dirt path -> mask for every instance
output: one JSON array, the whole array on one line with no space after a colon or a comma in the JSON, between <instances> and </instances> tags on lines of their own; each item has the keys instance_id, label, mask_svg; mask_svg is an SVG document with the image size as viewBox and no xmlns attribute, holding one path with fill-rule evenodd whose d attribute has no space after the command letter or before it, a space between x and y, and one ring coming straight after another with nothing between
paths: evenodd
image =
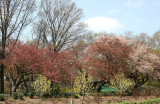
<instances>
[{"instance_id":1,"label":"dirt path","mask_svg":"<svg viewBox=\"0 0 160 104\"><path fill-rule=\"evenodd\" d=\"M81 97L78 99L74 99L73 98L74 104L103 104L104 102L111 103L119 102L124 101L133 101L138 102L148 99L152 99L157 98L153 96L143 97L133 97L129 96L120 98L120 97L113 96L101 97L95 97L89 96L91 97L85 97L85 99L84 101L82 97ZM11 98L8 98L6 101L0 102L0 104L70 104L71 100L70 98L40 98L36 97L33 99L27 98L29 97L24 97L24 100L15 100Z\"/></svg>"}]
</instances>

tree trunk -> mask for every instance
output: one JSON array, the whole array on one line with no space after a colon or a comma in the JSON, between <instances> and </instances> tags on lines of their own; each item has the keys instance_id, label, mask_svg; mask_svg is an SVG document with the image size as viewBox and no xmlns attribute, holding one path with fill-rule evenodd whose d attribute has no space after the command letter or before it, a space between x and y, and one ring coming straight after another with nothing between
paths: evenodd
<instances>
[{"instance_id":1,"label":"tree trunk","mask_svg":"<svg viewBox=\"0 0 160 104\"><path fill-rule=\"evenodd\" d=\"M0 93L2 93L3 95L4 91L4 66L1 62L0 65ZM4 52L5 48L5 46L6 45L2 44L2 47L0 51L0 60L5 59L5 50Z\"/></svg>"},{"instance_id":2,"label":"tree trunk","mask_svg":"<svg viewBox=\"0 0 160 104\"><path fill-rule=\"evenodd\" d=\"M12 83L10 81L10 95L12 95Z\"/></svg>"},{"instance_id":3,"label":"tree trunk","mask_svg":"<svg viewBox=\"0 0 160 104\"><path fill-rule=\"evenodd\" d=\"M11 91L12 90L11 92L13 93L16 92L17 88L17 86L13 84L12 85Z\"/></svg>"},{"instance_id":4,"label":"tree trunk","mask_svg":"<svg viewBox=\"0 0 160 104\"><path fill-rule=\"evenodd\" d=\"M15 91L16 93L16 87L11 81L10 86L10 95L12 95Z\"/></svg>"},{"instance_id":5,"label":"tree trunk","mask_svg":"<svg viewBox=\"0 0 160 104\"><path fill-rule=\"evenodd\" d=\"M2 63L0 66L0 93L3 94L4 92L4 65Z\"/></svg>"}]
</instances>

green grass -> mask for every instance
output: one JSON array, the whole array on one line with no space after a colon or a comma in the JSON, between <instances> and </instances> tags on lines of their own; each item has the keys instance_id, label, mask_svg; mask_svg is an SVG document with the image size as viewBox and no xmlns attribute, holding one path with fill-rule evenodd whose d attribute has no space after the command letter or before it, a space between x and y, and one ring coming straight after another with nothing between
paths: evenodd
<instances>
[{"instance_id":1,"label":"green grass","mask_svg":"<svg viewBox=\"0 0 160 104\"><path fill-rule=\"evenodd\" d=\"M120 103L112 103L115 104L138 104L135 102L122 102Z\"/></svg>"},{"instance_id":2,"label":"green grass","mask_svg":"<svg viewBox=\"0 0 160 104\"><path fill-rule=\"evenodd\" d=\"M115 103L112 104L160 104L160 98L155 98L157 99L151 99L145 100L141 102L138 103L134 102L127 102ZM105 104L109 104L107 103L102 103Z\"/></svg>"},{"instance_id":3,"label":"green grass","mask_svg":"<svg viewBox=\"0 0 160 104\"><path fill-rule=\"evenodd\" d=\"M137 103L140 104L154 104L152 103L157 104L159 104L160 102L160 98L156 98L158 99L151 99L145 100L141 102Z\"/></svg>"}]
</instances>

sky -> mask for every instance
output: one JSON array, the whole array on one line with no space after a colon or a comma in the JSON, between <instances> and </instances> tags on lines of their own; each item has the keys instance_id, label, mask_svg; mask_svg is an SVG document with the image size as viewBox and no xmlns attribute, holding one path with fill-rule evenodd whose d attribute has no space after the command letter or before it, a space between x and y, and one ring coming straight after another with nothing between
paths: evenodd
<instances>
[{"instance_id":1,"label":"sky","mask_svg":"<svg viewBox=\"0 0 160 104\"><path fill-rule=\"evenodd\" d=\"M150 35L154 34L154 32L158 31L160 28L160 0L73 0L79 8L83 9L83 14L84 16L81 21L86 22L84 23L88 24L88 29L94 32L104 32L111 33L122 34L128 31L130 31L138 34L144 32Z\"/></svg>"}]
</instances>

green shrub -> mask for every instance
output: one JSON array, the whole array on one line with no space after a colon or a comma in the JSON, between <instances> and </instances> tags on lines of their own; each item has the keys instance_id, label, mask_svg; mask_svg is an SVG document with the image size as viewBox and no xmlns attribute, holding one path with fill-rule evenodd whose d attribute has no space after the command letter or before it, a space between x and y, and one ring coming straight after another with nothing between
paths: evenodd
<instances>
[{"instance_id":1,"label":"green shrub","mask_svg":"<svg viewBox=\"0 0 160 104\"><path fill-rule=\"evenodd\" d=\"M43 94L44 99L45 98L47 98L51 97L49 93L47 93Z\"/></svg>"},{"instance_id":2,"label":"green shrub","mask_svg":"<svg viewBox=\"0 0 160 104\"><path fill-rule=\"evenodd\" d=\"M18 98L21 100L25 99L23 98L24 94L22 93L18 93Z\"/></svg>"},{"instance_id":3,"label":"green shrub","mask_svg":"<svg viewBox=\"0 0 160 104\"><path fill-rule=\"evenodd\" d=\"M33 91L32 90L29 94L28 92L28 96L32 99L34 96L35 95Z\"/></svg>"},{"instance_id":4,"label":"green shrub","mask_svg":"<svg viewBox=\"0 0 160 104\"><path fill-rule=\"evenodd\" d=\"M19 92L20 93L16 92L14 94L13 92L13 97L14 99L18 99L19 98L20 100L24 100L23 99L24 94Z\"/></svg>"},{"instance_id":5,"label":"green shrub","mask_svg":"<svg viewBox=\"0 0 160 104\"><path fill-rule=\"evenodd\" d=\"M46 93L42 96L47 97L52 97L56 95L57 96L54 90L51 90L50 93Z\"/></svg>"},{"instance_id":6,"label":"green shrub","mask_svg":"<svg viewBox=\"0 0 160 104\"><path fill-rule=\"evenodd\" d=\"M66 99L68 96L71 96L71 93L66 92L63 94Z\"/></svg>"},{"instance_id":7,"label":"green shrub","mask_svg":"<svg viewBox=\"0 0 160 104\"><path fill-rule=\"evenodd\" d=\"M5 101L5 95L4 94L0 94L0 101Z\"/></svg>"},{"instance_id":8,"label":"green shrub","mask_svg":"<svg viewBox=\"0 0 160 104\"><path fill-rule=\"evenodd\" d=\"M149 86L156 87L160 87L160 83L157 81L159 80L151 79L144 84L144 85Z\"/></svg>"},{"instance_id":9,"label":"green shrub","mask_svg":"<svg viewBox=\"0 0 160 104\"><path fill-rule=\"evenodd\" d=\"M80 97L78 95L74 95L74 98L77 99Z\"/></svg>"},{"instance_id":10,"label":"green shrub","mask_svg":"<svg viewBox=\"0 0 160 104\"><path fill-rule=\"evenodd\" d=\"M51 91L51 95L56 97L61 94L59 93L61 92L59 87L55 88L55 89Z\"/></svg>"},{"instance_id":11,"label":"green shrub","mask_svg":"<svg viewBox=\"0 0 160 104\"><path fill-rule=\"evenodd\" d=\"M22 93L18 93L18 98L21 100L25 99L23 98L24 94Z\"/></svg>"},{"instance_id":12,"label":"green shrub","mask_svg":"<svg viewBox=\"0 0 160 104\"><path fill-rule=\"evenodd\" d=\"M13 93L13 98L16 99L18 99L18 93L16 92Z\"/></svg>"},{"instance_id":13,"label":"green shrub","mask_svg":"<svg viewBox=\"0 0 160 104\"><path fill-rule=\"evenodd\" d=\"M124 93L124 95L130 96L134 95L133 94L131 89L127 89Z\"/></svg>"},{"instance_id":14,"label":"green shrub","mask_svg":"<svg viewBox=\"0 0 160 104\"><path fill-rule=\"evenodd\" d=\"M29 91L28 90L24 90L23 92L24 96L28 96Z\"/></svg>"}]
</instances>

